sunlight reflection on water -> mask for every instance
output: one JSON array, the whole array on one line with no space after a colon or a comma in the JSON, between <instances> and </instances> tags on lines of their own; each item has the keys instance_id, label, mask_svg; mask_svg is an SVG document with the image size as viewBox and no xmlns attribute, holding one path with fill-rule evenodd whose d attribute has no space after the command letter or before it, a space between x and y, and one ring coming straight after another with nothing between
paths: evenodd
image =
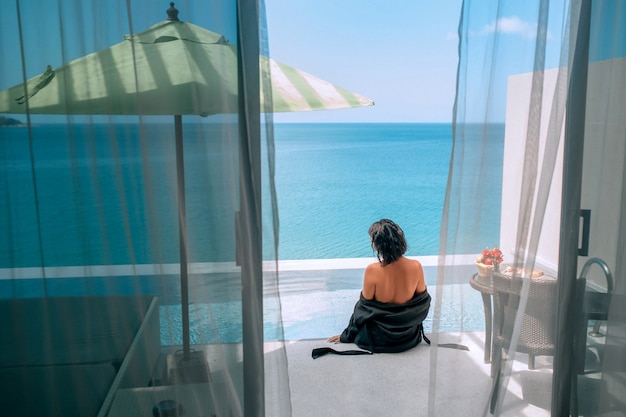
<instances>
[{"instance_id":1,"label":"sunlight reflection on water","mask_svg":"<svg viewBox=\"0 0 626 417\"><path fill-rule=\"evenodd\" d=\"M265 340L289 340L318 339L341 333L347 324L359 295L359 289L345 289L333 291L318 291L303 293L290 293L280 297L280 305L275 298L266 299L264 307L265 314L264 325ZM208 304L195 304L190 307L191 343L196 344L241 342L241 303L236 301ZM439 332L476 331L484 330L484 315L480 294L464 284L444 285ZM163 345L182 345L180 311L180 305L161 306L161 337ZM434 301L437 296L437 286L430 286L429 291L433 300L429 314L424 323L426 334L431 333L433 328ZM282 318L283 335L281 335L279 322Z\"/></svg>"}]
</instances>

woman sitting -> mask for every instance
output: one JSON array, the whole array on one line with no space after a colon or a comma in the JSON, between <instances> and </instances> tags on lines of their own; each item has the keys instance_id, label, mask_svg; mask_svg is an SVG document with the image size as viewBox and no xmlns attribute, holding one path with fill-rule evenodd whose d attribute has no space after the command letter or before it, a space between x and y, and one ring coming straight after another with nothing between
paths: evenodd
<instances>
[{"instance_id":1,"label":"woman sitting","mask_svg":"<svg viewBox=\"0 0 626 417\"><path fill-rule=\"evenodd\" d=\"M429 340L424 335L422 321L427 317L431 298L427 291L422 265L419 261L406 258L407 243L401 228L391 220L383 219L372 224L369 230L372 247L377 255L378 261L367 266L364 276L363 288L347 327L341 334L328 338L329 343L354 343L361 348L373 352L401 352L416 346L423 339L430 344Z\"/></svg>"}]
</instances>

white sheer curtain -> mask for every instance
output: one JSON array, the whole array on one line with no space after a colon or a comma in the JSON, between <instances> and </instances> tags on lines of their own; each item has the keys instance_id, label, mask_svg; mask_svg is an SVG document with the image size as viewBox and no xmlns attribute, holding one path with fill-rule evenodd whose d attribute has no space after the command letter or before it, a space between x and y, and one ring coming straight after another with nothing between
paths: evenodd
<instances>
[{"instance_id":1,"label":"white sheer curtain","mask_svg":"<svg viewBox=\"0 0 626 417\"><path fill-rule=\"evenodd\" d=\"M130 0L105 2L16 0L5 5L0 28L0 92L37 76L20 95L3 97L26 106L24 111L6 114L23 124L0 130L0 313L4 325L0 353L0 390L3 394L2 411L12 415L114 415L151 414L154 407L182 407L186 415L291 415L288 374L282 331L276 257L278 222L275 192L271 109L259 107L259 87L269 96L268 78L259 76L258 54L267 54L263 5L251 0L177 1L180 20L223 34L226 40L239 46L232 82L237 92L221 91L214 97L228 114L203 117L184 113L177 126L174 116L142 112L137 100L146 86L169 86L179 73L170 71L165 53L142 60L142 45L133 45L128 61L113 53L98 54L99 63L120 62L119 71L91 71L82 80L106 79L104 92L128 87L123 99L103 95L88 82L76 82L60 69L70 62L121 42L126 34L138 34L165 20L169 4ZM625 283L624 278L626 127L623 116L626 103L626 7L619 1L498 1L468 0L463 2L459 26L459 62L453 124L453 151L442 227L438 281L434 295L428 414L435 416L476 409L476 415L624 415ZM434 347L452 341L485 350L484 332L439 333L444 305L459 305L461 315L475 292L447 284L467 255L497 244L505 253L505 265L544 272L543 279L511 278L503 289L491 285L495 322L491 363L469 363L464 351ZM612 298L605 302L598 336L587 316L586 293L611 289L601 268L587 269L584 294L578 284L587 260L601 258L613 277ZM44 116L28 106L62 80L66 86L55 91L67 110ZM529 355L529 321L544 334L541 349ZM157 88L143 106L167 107L172 97ZM98 99L75 110L75 94L85 90ZM184 165L186 197L180 203L180 152ZM196 59L202 72L221 66L203 57ZM188 266L188 291L182 287L180 262ZM536 292L537 284L552 279L557 286ZM195 104L204 101L192 87L186 96ZM89 112L96 104L110 107L111 114ZM163 44L180 41L170 33L156 39ZM176 146L176 126L182 129L182 150ZM180 213L187 215L181 238ZM137 113L120 112L131 103ZM582 208L589 222L579 224ZM130 80L119 77L129 67Z\"/></svg>"},{"instance_id":2,"label":"white sheer curtain","mask_svg":"<svg viewBox=\"0 0 626 417\"><path fill-rule=\"evenodd\" d=\"M18 96L2 95L2 109L19 101L24 111L4 111L3 124L17 119L20 126L0 129L0 197L3 202L0 217L0 311L6 331L0 343L0 383L3 394L2 415L152 415L154 407L172 407L171 399L188 415L265 415L291 415L275 261L276 257L277 221L273 173L273 145L271 109L260 107L259 88L268 89L267 68L259 86L259 55L267 52L262 2L248 0L153 2L135 0L102 2L18 0L4 4L0 37L0 90L4 91L37 76ZM159 48L191 42L203 44L189 24L221 34L228 43L237 46L235 65L212 96L181 78L183 63L203 75L216 73L229 64L219 57L186 52L185 59L173 59ZM57 88L51 100L61 105L40 115L35 103L52 88ZM87 56L92 61L86 73L65 66ZM206 116L199 105L217 102L217 114ZM133 37L153 28L151 41ZM130 45L124 52L109 47L124 42ZM281 383L264 386L266 377ZM179 14L165 13L173 5ZM161 26L174 30L161 35ZM261 114L267 115L261 132ZM188 103L187 111L175 103Z\"/></svg>"},{"instance_id":3,"label":"white sheer curtain","mask_svg":"<svg viewBox=\"0 0 626 417\"><path fill-rule=\"evenodd\" d=\"M429 415L444 415L451 401L443 394L458 385L462 393L470 383L480 396L482 415L622 415L626 409L622 398L624 370L618 359L625 351L623 303L616 301L623 292L623 272L624 152L626 126L623 120L626 92L624 61L626 54L625 7L620 1L463 1L459 30L459 66L453 124L453 151L442 227L438 289L433 326L436 331L444 317L440 316L441 306L460 297L446 282L454 270L450 266L472 241L478 253L486 246L498 246L504 251L504 267L525 268L516 275L544 272L542 277L527 278L495 274L486 286L494 305L494 318L492 364L476 364L473 375L459 374L451 378L449 364L443 364L441 349L431 351ZM586 261L596 258L611 271L615 282L612 298L603 300L605 315L601 322L602 336L588 336L594 320L588 320L590 293L608 291L602 268L588 268L587 276L580 276ZM495 242L483 240L496 223L500 238ZM502 177L488 177L494 166Z\"/></svg>"}]
</instances>

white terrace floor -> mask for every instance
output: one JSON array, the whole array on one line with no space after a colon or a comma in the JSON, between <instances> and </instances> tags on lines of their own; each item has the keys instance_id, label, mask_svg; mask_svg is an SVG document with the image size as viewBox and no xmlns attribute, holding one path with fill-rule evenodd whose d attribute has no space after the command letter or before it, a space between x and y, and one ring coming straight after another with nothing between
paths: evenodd
<instances>
[{"instance_id":1,"label":"white terrace floor","mask_svg":"<svg viewBox=\"0 0 626 417\"><path fill-rule=\"evenodd\" d=\"M355 356L328 355L314 360L310 356L312 347L329 346L322 340L294 341L286 343L293 417L341 416L392 416L396 417L441 416L480 416L485 414L492 383L490 376L490 365L483 362L483 332L468 332L458 334L440 334L438 343L458 343L468 347L469 351L420 344L415 348L404 353ZM516 364L501 415L541 417L550 415L551 365L538 359L535 370L529 371L522 358ZM432 372L431 363L436 363L434 388L430 387ZM355 348L353 345L341 345L341 349ZM429 414L429 399L435 405Z\"/></svg>"},{"instance_id":2,"label":"white terrace floor","mask_svg":"<svg viewBox=\"0 0 626 417\"><path fill-rule=\"evenodd\" d=\"M331 347L337 349L357 349L353 344L328 344L326 337L340 332L346 324L359 291L359 287L344 294L339 291L330 291L323 296L323 305L334 310L339 317L321 316L332 329L326 328L321 336L293 338L285 342L287 357L292 413L294 417L343 416L409 417L430 416L488 416L488 406L493 380L490 376L491 365L484 360L485 333L483 304L480 294L469 286L469 279L476 269L470 260L448 269L444 285L429 285L429 291L433 297L432 311L438 295L442 296L440 334L429 333L432 323L431 314L425 322L425 330L433 345L423 343L404 353L349 356L327 355L314 360L311 356L312 349L318 347ZM516 353L502 403L498 415L540 417L550 415L551 403L553 358L545 356L537 357L533 371L528 368L528 355ZM319 311L319 298L314 291L290 301L290 291L285 296L281 294L283 321L286 328L285 336L299 332L288 331L291 323L315 319L314 311ZM436 275L436 260L429 257L423 261L428 282L433 282ZM272 342L266 345L266 371L275 368ZM270 392L280 383L270 371L266 377ZM464 345L468 350L438 346L445 344ZM589 337L591 343L602 343L601 338ZM584 393L585 387L581 385L578 390ZM308 330L299 328L304 336ZM267 415L272 416L270 404ZM358 261L353 267L359 269Z\"/></svg>"},{"instance_id":3,"label":"white terrace floor","mask_svg":"<svg viewBox=\"0 0 626 417\"><path fill-rule=\"evenodd\" d=\"M346 416L407 417L432 416L486 416L493 381L490 375L490 364L484 363L484 314L480 294L469 286L469 279L475 267L467 264L457 270L458 276L452 277L443 290L431 284L429 290L434 299L437 292L443 293L450 312L442 312L452 323L451 327L462 331L443 330L439 335L429 332L432 323L426 323L426 332L433 345L422 344L404 353L349 356L327 355L314 360L311 356L312 349L325 346L337 349L356 349L354 344L328 344L325 337L342 332L358 296L363 265L358 262L348 269L344 261L340 267L335 266L325 270L329 263L311 266L307 273L313 270L334 275L328 279L307 280L307 274L299 270L303 264L280 267L282 275L292 274L285 287L281 287L281 307L285 333L291 410L294 417ZM537 357L534 371L528 369L526 355L517 353L500 416L549 416L552 387L552 357ZM280 373L280 343L267 341L265 349L266 398L271 399L284 383L284 373ZM206 354L217 384L221 375L219 359L225 348L237 356L241 353L241 344L198 346ZM345 275L352 284L328 288L341 275L349 269L353 270ZM436 344L457 344L466 346L469 350L440 347ZM426 275L436 274L435 266L425 264ZM274 404L268 401L266 416L272 417ZM325 308L333 311L320 314Z\"/></svg>"},{"instance_id":4,"label":"white terrace floor","mask_svg":"<svg viewBox=\"0 0 626 417\"><path fill-rule=\"evenodd\" d=\"M345 260L338 266L321 259L302 270L302 263L281 266L281 284L280 309L284 326L288 381L284 377L284 352L280 342L265 342L265 358L267 417L285 414L276 412L276 401L289 408L293 417L333 417L370 416L374 417L467 416L488 416L488 406L493 380L490 376L490 364L484 362L484 312L480 294L469 286L469 280L476 267L466 263L450 270L451 275L442 286L433 285L436 266L424 262L430 292L434 299L442 295L442 321L439 334L432 334L432 318L425 320L425 330L433 345L423 343L404 353L350 356L328 355L313 360L311 356L312 348L332 347L338 350L357 348L351 344L328 344L326 338L343 330L358 296L364 266L361 260L346 268ZM537 417L550 416L552 385L552 357L537 357L534 370L528 370L527 355L517 353L499 415ZM240 368L242 353L241 344L195 345L207 358L214 383L219 386L241 387L241 369L232 370L235 381L224 378L226 368L222 361L225 354ZM274 394L284 391L285 383L289 383L290 399ZM439 345L454 344L466 346L468 351ZM164 355L174 352L164 348Z\"/></svg>"},{"instance_id":5,"label":"white terrace floor","mask_svg":"<svg viewBox=\"0 0 626 417\"><path fill-rule=\"evenodd\" d=\"M478 416L486 415L492 382L489 364L485 364L483 358L483 332L465 332L461 333L445 333L431 339L432 345L421 344L403 353L350 356L327 355L314 360L311 356L312 348L330 346L338 350L358 348L351 344L330 345L323 339L285 341L289 380L285 381L279 361L283 358L278 342L267 342L265 348L266 394L266 416L271 417L286 414L275 412L276 399L291 409L291 415L295 417L337 416L408 417L435 416L439 417ZM500 415L537 417L550 416L551 381L552 373L551 358L543 357L536 358L536 370L528 370L525 355L519 355L514 367ZM227 350L229 356L241 357L241 344L192 346L207 357L218 398L226 398L228 390L226 386L240 386L241 380L227 382L224 378L224 365L219 359ZM455 343L467 346L469 351L440 347L435 347L435 343ZM290 401L278 395L286 382L289 384ZM240 378L241 370L236 368L230 375L236 379ZM430 388L432 372L436 372L434 388ZM431 369L431 363L437 363L436 369Z\"/></svg>"}]
</instances>

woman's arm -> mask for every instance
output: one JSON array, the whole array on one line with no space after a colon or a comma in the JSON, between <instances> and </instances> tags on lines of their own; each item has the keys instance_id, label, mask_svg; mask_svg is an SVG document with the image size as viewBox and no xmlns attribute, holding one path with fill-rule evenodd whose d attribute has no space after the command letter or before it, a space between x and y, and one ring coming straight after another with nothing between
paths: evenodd
<instances>
[{"instance_id":1,"label":"woman's arm","mask_svg":"<svg viewBox=\"0 0 626 417\"><path fill-rule=\"evenodd\" d=\"M362 294L365 299L370 300L374 299L376 290L376 273L375 268L378 266L375 264L371 264L367 266L364 275L364 280L363 285Z\"/></svg>"},{"instance_id":2,"label":"woman's arm","mask_svg":"<svg viewBox=\"0 0 626 417\"><path fill-rule=\"evenodd\" d=\"M366 269L364 275L363 288L361 292L364 299L370 300L374 299L376 287L376 268L379 264L370 264ZM356 327L353 326L354 316L351 316L348 328L340 335L332 336L326 340L331 343L341 343L341 336L344 335L344 339L351 342L356 334ZM350 331L347 329L353 329Z\"/></svg>"},{"instance_id":3,"label":"woman's arm","mask_svg":"<svg viewBox=\"0 0 626 417\"><path fill-rule=\"evenodd\" d=\"M426 286L424 273L423 268L420 262L416 260L418 267L417 272L418 278L416 290L416 293L421 293L425 291L426 291L427 287Z\"/></svg>"}]
</instances>

